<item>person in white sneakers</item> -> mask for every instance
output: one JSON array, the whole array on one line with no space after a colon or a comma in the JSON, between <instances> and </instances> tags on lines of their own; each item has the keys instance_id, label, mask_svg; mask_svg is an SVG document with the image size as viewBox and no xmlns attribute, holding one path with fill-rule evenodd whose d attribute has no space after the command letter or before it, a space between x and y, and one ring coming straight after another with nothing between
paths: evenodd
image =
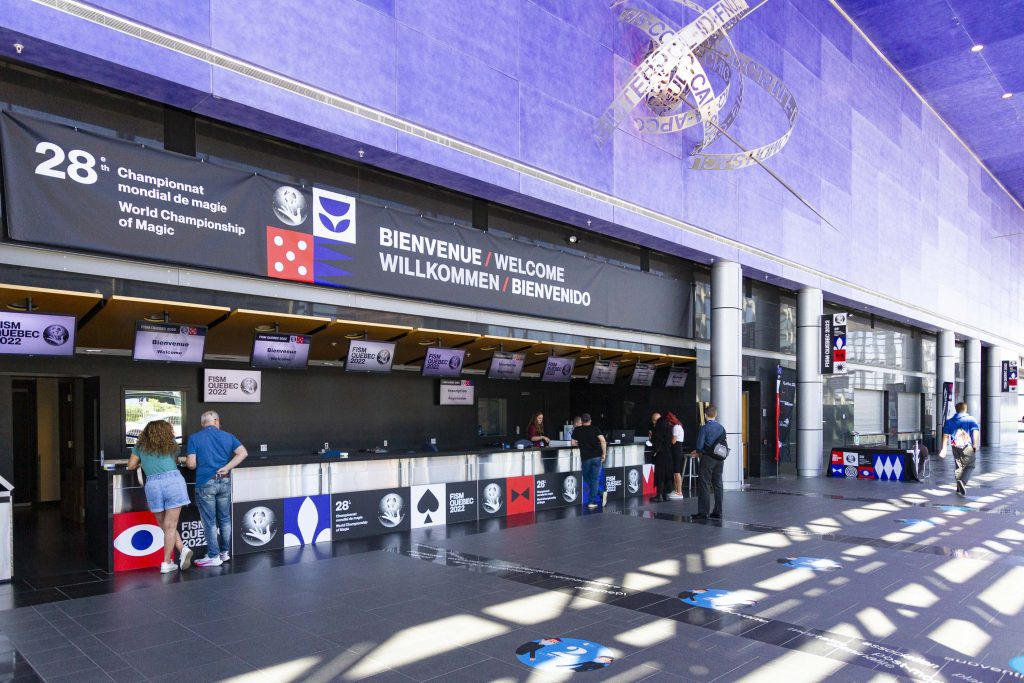
<instances>
[{"instance_id":1,"label":"person in white sneakers","mask_svg":"<svg viewBox=\"0 0 1024 683\"><path fill-rule=\"evenodd\" d=\"M189 469L196 469L196 489L197 503L204 526L207 545L207 556L193 562L197 567L218 566L230 559L231 523L230 471L247 457L247 450L235 436L221 429L219 414L209 410L201 415L201 430L188 437L186 462Z\"/></svg>"},{"instance_id":2,"label":"person in white sneakers","mask_svg":"<svg viewBox=\"0 0 1024 683\"><path fill-rule=\"evenodd\" d=\"M177 467L178 447L172 425L163 419L150 422L144 427L130 456L127 469L136 470L141 467L146 476L145 491L148 507L155 516L164 536L164 553L160 573L170 573L180 568L184 570L190 568L193 553L182 541L177 529L181 508L190 503L185 481ZM179 552L179 563L175 564L172 558L175 547Z\"/></svg>"},{"instance_id":3,"label":"person in white sneakers","mask_svg":"<svg viewBox=\"0 0 1024 683\"><path fill-rule=\"evenodd\" d=\"M683 445L684 435L684 430L680 421L672 412L668 412L665 417L672 426L671 450L673 473L674 490L670 492L667 497L674 500L683 499L682 486L682 476L686 456Z\"/></svg>"}]
</instances>

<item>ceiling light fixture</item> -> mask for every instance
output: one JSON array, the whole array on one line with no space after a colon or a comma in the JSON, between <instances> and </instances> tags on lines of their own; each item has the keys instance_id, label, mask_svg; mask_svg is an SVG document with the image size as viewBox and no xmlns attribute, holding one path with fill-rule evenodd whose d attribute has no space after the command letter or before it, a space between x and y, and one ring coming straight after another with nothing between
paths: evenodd
<instances>
[{"instance_id":1,"label":"ceiling light fixture","mask_svg":"<svg viewBox=\"0 0 1024 683\"><path fill-rule=\"evenodd\" d=\"M1006 92L1001 96L1003 100L1009 99L1013 97L1013 93L1011 92Z\"/></svg>"},{"instance_id":2,"label":"ceiling light fixture","mask_svg":"<svg viewBox=\"0 0 1024 683\"><path fill-rule=\"evenodd\" d=\"M976 44L971 47L971 51L972 53L976 53L980 52L984 49L984 45L980 44Z\"/></svg>"},{"instance_id":3,"label":"ceiling light fixture","mask_svg":"<svg viewBox=\"0 0 1024 683\"><path fill-rule=\"evenodd\" d=\"M566 242L571 245L575 245L579 243L580 239L578 235L573 234L566 237Z\"/></svg>"}]
</instances>

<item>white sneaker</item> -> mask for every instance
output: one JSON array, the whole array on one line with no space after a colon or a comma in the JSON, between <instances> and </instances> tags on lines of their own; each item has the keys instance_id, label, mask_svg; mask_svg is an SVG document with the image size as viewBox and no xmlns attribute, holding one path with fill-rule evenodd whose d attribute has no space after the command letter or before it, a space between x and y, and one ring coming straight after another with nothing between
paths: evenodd
<instances>
[{"instance_id":1,"label":"white sneaker","mask_svg":"<svg viewBox=\"0 0 1024 683\"><path fill-rule=\"evenodd\" d=\"M194 561L193 565L200 567L213 567L220 566L222 562L219 556L215 557L205 557Z\"/></svg>"},{"instance_id":2,"label":"white sneaker","mask_svg":"<svg viewBox=\"0 0 1024 683\"><path fill-rule=\"evenodd\" d=\"M684 498L683 494L679 493L673 491L669 493L667 497L670 499L682 499Z\"/></svg>"},{"instance_id":3,"label":"white sneaker","mask_svg":"<svg viewBox=\"0 0 1024 683\"><path fill-rule=\"evenodd\" d=\"M179 565L182 570L185 570L189 569L192 563L193 556L193 552L190 547L185 546L181 552L179 558Z\"/></svg>"},{"instance_id":4,"label":"white sneaker","mask_svg":"<svg viewBox=\"0 0 1024 683\"><path fill-rule=\"evenodd\" d=\"M227 552L220 552L219 557L222 563L224 563L230 561L231 557L229 553Z\"/></svg>"},{"instance_id":5,"label":"white sneaker","mask_svg":"<svg viewBox=\"0 0 1024 683\"><path fill-rule=\"evenodd\" d=\"M161 562L161 573L164 574L172 572L178 570L178 565L173 562Z\"/></svg>"}]
</instances>

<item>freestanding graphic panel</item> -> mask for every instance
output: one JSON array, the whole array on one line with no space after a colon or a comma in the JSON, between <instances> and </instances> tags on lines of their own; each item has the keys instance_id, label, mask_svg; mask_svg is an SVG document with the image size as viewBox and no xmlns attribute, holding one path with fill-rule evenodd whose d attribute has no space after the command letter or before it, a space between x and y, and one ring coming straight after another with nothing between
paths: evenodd
<instances>
[{"instance_id":1,"label":"freestanding graphic panel","mask_svg":"<svg viewBox=\"0 0 1024 683\"><path fill-rule=\"evenodd\" d=\"M411 528L410 513L410 490L406 487L401 488L331 494L331 506L333 517L333 539L337 541L382 534L394 531L406 531Z\"/></svg>"}]
</instances>

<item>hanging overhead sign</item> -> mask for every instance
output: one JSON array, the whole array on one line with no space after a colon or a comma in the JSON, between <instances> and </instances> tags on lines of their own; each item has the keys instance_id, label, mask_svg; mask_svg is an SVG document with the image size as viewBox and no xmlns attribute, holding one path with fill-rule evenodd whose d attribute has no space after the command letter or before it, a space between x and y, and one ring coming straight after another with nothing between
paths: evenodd
<instances>
[{"instance_id":1,"label":"hanging overhead sign","mask_svg":"<svg viewBox=\"0 0 1024 683\"><path fill-rule=\"evenodd\" d=\"M245 403L260 403L262 388L262 371L252 369L240 370L216 369L204 369L202 394L204 402Z\"/></svg>"},{"instance_id":2,"label":"hanging overhead sign","mask_svg":"<svg viewBox=\"0 0 1024 683\"><path fill-rule=\"evenodd\" d=\"M1013 361L1005 360L1001 362L1001 391L1017 393L1018 371L1018 361Z\"/></svg>"},{"instance_id":3,"label":"hanging overhead sign","mask_svg":"<svg viewBox=\"0 0 1024 683\"><path fill-rule=\"evenodd\" d=\"M50 355L69 356L74 355L76 323L74 316L51 315L32 313L18 313L0 310L0 354L29 355Z\"/></svg>"},{"instance_id":4,"label":"hanging overhead sign","mask_svg":"<svg viewBox=\"0 0 1024 683\"><path fill-rule=\"evenodd\" d=\"M847 374L847 313L838 313L834 314L821 316L820 332L821 336L821 360L820 369L822 374Z\"/></svg>"},{"instance_id":5,"label":"hanging overhead sign","mask_svg":"<svg viewBox=\"0 0 1024 683\"><path fill-rule=\"evenodd\" d=\"M377 205L315 182L308 186L278 182L261 175L5 112L0 117L7 221L10 239L265 277L563 320L679 335L684 334L690 303L678 281L501 237ZM661 301L658 307L635 306L636 300Z\"/></svg>"}]
</instances>

